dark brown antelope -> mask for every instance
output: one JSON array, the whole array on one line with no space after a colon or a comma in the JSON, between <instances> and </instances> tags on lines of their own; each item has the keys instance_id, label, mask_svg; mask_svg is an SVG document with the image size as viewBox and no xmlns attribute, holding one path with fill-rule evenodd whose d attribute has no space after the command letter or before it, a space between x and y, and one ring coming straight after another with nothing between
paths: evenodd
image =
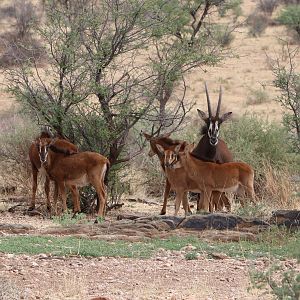
<instances>
[{"instance_id":1,"label":"dark brown antelope","mask_svg":"<svg viewBox=\"0 0 300 300\"><path fill-rule=\"evenodd\" d=\"M248 195L254 203L255 202L254 183L254 171L250 166L242 162L232 162L220 164L216 163L202 161L192 156L188 147L187 146L184 152L180 152L180 145L176 146L174 150L165 149L158 144L158 149L164 156L165 171L168 179L176 191L175 210L175 215L177 215L181 202L182 202L186 210L186 194L188 191L201 192L201 202L205 211L209 210L211 196L213 192L234 192L241 196ZM244 201L242 201L242 205L244 205Z\"/></svg>"},{"instance_id":2,"label":"dark brown antelope","mask_svg":"<svg viewBox=\"0 0 300 300\"><path fill-rule=\"evenodd\" d=\"M42 128L41 134L31 145L29 149L29 156L31 164L33 177L32 188L32 197L30 205L29 210L35 209L35 202L37 186L37 179L39 171L43 171L40 160L39 156L39 152L36 144L39 139L47 138L51 138L54 136L51 132L49 127L46 126ZM55 141L55 145L64 150L66 155L70 155L78 152L78 147L66 140L62 139L58 139ZM48 176L45 176L45 182L44 186L47 202L47 209L51 212L51 203L49 193L50 195L50 180ZM80 212L80 207L79 203L74 203L74 212ZM57 202L57 184L55 184L54 202ZM71 187L72 194L76 193L76 190L74 190L74 187ZM60 153L54 154L59 157L65 155Z\"/></svg>"},{"instance_id":3,"label":"dark brown antelope","mask_svg":"<svg viewBox=\"0 0 300 300\"><path fill-rule=\"evenodd\" d=\"M39 150L39 157L41 164L45 169L50 179L54 180L58 186L58 190L63 202L63 211L67 210L66 199L66 195L65 186L85 186L91 184L95 189L97 193L99 204L97 215L104 218L106 203L106 188L104 183L104 179L109 167L109 162L107 158L95 152L80 152L73 155L56 157L56 152L61 152L62 150L56 144L54 139L44 138L37 141L37 146Z\"/></svg>"},{"instance_id":4,"label":"dark brown antelope","mask_svg":"<svg viewBox=\"0 0 300 300\"><path fill-rule=\"evenodd\" d=\"M198 109L198 113L200 117L205 123L201 130L202 135L203 135L198 143L191 153L191 155L200 160L204 161L220 163L220 164L233 161L233 157L225 142L219 138L220 127L222 123L230 118L232 112L228 112L220 116L220 111L222 96L222 90L220 86L219 98L218 102L215 116L212 115L211 105L208 91L206 83L205 88L208 110L208 117L206 113ZM220 210L225 206L229 212L231 208L230 202L226 195L217 191L214 191L211 200L210 211L213 211L213 209ZM197 210L203 209L199 205L198 201Z\"/></svg>"},{"instance_id":5,"label":"dark brown antelope","mask_svg":"<svg viewBox=\"0 0 300 300\"><path fill-rule=\"evenodd\" d=\"M188 143L182 140L174 140L169 137L172 133L168 133L160 136L154 137L144 132L142 132L146 139L149 141L150 145L150 150L148 154L151 157L155 155L157 155L159 159L162 168L165 173L164 154L160 151L158 150L157 145L159 145L165 149L170 149L170 150L174 149L177 145L181 145L180 151L183 151L184 149L188 144ZM171 189L173 190L173 189L168 178L167 176L165 186L163 197L163 206L161 210L160 215L164 215L166 214L166 210L169 193L170 193ZM189 213L191 212L189 204L187 208Z\"/></svg>"}]
</instances>

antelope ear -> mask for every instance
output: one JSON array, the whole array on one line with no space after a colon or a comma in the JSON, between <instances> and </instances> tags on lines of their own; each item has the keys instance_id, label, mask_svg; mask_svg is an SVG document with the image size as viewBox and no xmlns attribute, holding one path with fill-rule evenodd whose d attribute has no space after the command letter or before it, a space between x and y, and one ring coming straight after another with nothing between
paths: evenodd
<instances>
[{"instance_id":1,"label":"antelope ear","mask_svg":"<svg viewBox=\"0 0 300 300\"><path fill-rule=\"evenodd\" d=\"M157 144L156 145L156 146L158 150L161 154L164 154L164 150L165 151L163 147L161 145Z\"/></svg>"},{"instance_id":2,"label":"antelope ear","mask_svg":"<svg viewBox=\"0 0 300 300\"><path fill-rule=\"evenodd\" d=\"M208 117L207 117L206 113L201 110L197 109L198 113L198 115L199 115L201 119L205 121Z\"/></svg>"},{"instance_id":3,"label":"antelope ear","mask_svg":"<svg viewBox=\"0 0 300 300\"><path fill-rule=\"evenodd\" d=\"M182 144L178 144L175 148L174 151L176 155L178 154L182 146Z\"/></svg>"},{"instance_id":4,"label":"antelope ear","mask_svg":"<svg viewBox=\"0 0 300 300\"><path fill-rule=\"evenodd\" d=\"M143 134L146 139L146 140L150 140L151 139L151 135L148 134L142 131L141 130L141 134Z\"/></svg>"},{"instance_id":5,"label":"antelope ear","mask_svg":"<svg viewBox=\"0 0 300 300\"><path fill-rule=\"evenodd\" d=\"M231 117L232 113L233 112L226 112L228 113L224 113L221 117L221 119L220 117L221 122L223 122L227 120Z\"/></svg>"}]
</instances>

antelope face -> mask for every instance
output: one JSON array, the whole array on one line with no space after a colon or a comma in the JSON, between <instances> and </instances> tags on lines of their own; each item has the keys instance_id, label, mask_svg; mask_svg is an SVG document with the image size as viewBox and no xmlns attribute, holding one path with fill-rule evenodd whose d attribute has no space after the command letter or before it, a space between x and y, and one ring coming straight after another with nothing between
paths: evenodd
<instances>
[{"instance_id":1,"label":"antelope face","mask_svg":"<svg viewBox=\"0 0 300 300\"><path fill-rule=\"evenodd\" d=\"M39 155L40 161L42 165L46 163L47 161L49 148L50 146L49 144L44 142L41 140L39 140L36 144L37 150Z\"/></svg>"},{"instance_id":2,"label":"antelope face","mask_svg":"<svg viewBox=\"0 0 300 300\"><path fill-rule=\"evenodd\" d=\"M220 86L219 97L216 111L215 116L213 116L211 106L209 95L206 83L205 84L205 89L207 101L208 109L208 115L207 117L206 113L198 109L198 113L201 119L205 122L206 126L204 130L203 129L203 134L207 134L211 146L215 146L218 144L219 130L221 124L225 121L231 116L232 112L228 112L224 114L220 117L220 111L222 95L222 89Z\"/></svg>"},{"instance_id":3,"label":"antelope face","mask_svg":"<svg viewBox=\"0 0 300 300\"><path fill-rule=\"evenodd\" d=\"M164 163L166 168L170 168L171 169L175 168L175 166L178 161L178 153L177 155L174 151L170 150L166 150L164 154L165 154L164 159Z\"/></svg>"},{"instance_id":4,"label":"antelope face","mask_svg":"<svg viewBox=\"0 0 300 300\"><path fill-rule=\"evenodd\" d=\"M209 119L208 126L207 134L209 138L209 142L212 146L216 146L218 144L219 130L219 122L220 121L216 120Z\"/></svg>"},{"instance_id":5,"label":"antelope face","mask_svg":"<svg viewBox=\"0 0 300 300\"><path fill-rule=\"evenodd\" d=\"M166 168L173 169L177 167L175 166L178 166L179 159L179 155L178 154L180 149L182 145L180 144L176 146L174 150L170 149L164 149L161 145L157 144L157 148L164 157L164 165Z\"/></svg>"}]
</instances>

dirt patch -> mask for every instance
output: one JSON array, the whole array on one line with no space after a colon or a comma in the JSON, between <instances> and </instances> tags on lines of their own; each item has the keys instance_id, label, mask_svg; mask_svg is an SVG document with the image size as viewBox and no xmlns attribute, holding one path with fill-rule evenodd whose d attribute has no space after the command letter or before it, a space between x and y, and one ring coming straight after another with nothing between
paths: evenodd
<instances>
[{"instance_id":1,"label":"dirt patch","mask_svg":"<svg viewBox=\"0 0 300 300\"><path fill-rule=\"evenodd\" d=\"M105 296L113 300L134 300L167 299L171 300L228 299L243 299L247 300L259 298L259 293L255 291L246 292L249 285L248 273L254 266L263 266L266 262L229 259L220 260L201 258L189 262L183 258L181 253L171 251L167 253L158 252L155 257L145 260L117 258L80 258L76 257L60 258L50 257L44 254L35 256L0 254L0 269L1 279L9 278L10 284L15 286L25 299L89 299L99 296ZM272 298L264 295L264 300Z\"/></svg>"}]
</instances>

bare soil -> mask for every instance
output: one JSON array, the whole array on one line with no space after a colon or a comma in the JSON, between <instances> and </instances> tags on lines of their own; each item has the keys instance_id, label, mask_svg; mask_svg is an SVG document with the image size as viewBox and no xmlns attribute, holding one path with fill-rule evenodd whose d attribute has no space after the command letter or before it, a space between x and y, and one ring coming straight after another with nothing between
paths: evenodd
<instances>
[{"instance_id":1,"label":"bare soil","mask_svg":"<svg viewBox=\"0 0 300 300\"><path fill-rule=\"evenodd\" d=\"M179 300L240 299L247 300L260 298L258 291L254 290L247 292L249 285L249 271L256 266L264 266L264 261L254 261L229 259L217 260L201 257L197 260L186 260L181 252L169 251L171 252L160 251L155 257L146 260L142 259L108 258L52 257L45 254L34 256L22 255L0 254L0 272L1 280L7 277L7 288L1 284L3 289L15 288L26 299L91 299L95 297L104 296L116 300L141 300L160 299ZM265 295L263 299L272 299ZM7 299L18 299L16 298L3 298Z\"/></svg>"}]
</instances>

